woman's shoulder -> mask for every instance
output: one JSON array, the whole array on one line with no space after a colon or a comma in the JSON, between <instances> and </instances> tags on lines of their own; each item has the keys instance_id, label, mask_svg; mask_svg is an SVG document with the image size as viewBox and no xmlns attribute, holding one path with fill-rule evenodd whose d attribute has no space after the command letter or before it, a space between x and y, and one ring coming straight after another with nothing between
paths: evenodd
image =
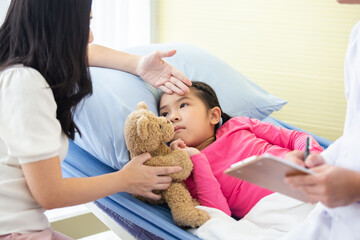
<instances>
[{"instance_id":1,"label":"woman's shoulder","mask_svg":"<svg viewBox=\"0 0 360 240\"><path fill-rule=\"evenodd\" d=\"M42 75L35 69L30 67L23 66L22 64L16 64L18 65L14 65L7 67L1 71L0 72L0 80L1 84L3 87L20 89L18 88L27 88L27 89L43 87L49 87L48 83L46 81Z\"/></svg>"}]
</instances>

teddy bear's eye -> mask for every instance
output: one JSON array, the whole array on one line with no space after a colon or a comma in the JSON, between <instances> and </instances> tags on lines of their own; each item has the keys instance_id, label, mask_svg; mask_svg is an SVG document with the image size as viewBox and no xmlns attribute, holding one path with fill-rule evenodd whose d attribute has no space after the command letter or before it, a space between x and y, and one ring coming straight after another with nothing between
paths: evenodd
<instances>
[{"instance_id":1,"label":"teddy bear's eye","mask_svg":"<svg viewBox=\"0 0 360 240\"><path fill-rule=\"evenodd\" d=\"M162 129L162 127L159 123L159 128Z\"/></svg>"}]
</instances>

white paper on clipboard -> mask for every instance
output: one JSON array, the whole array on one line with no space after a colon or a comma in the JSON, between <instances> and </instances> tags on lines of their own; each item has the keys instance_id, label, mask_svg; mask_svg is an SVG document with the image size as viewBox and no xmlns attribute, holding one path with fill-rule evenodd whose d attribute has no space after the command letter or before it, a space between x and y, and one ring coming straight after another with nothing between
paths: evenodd
<instances>
[{"instance_id":1,"label":"white paper on clipboard","mask_svg":"<svg viewBox=\"0 0 360 240\"><path fill-rule=\"evenodd\" d=\"M308 169L296 164L286 160L273 156L269 154L265 154L261 156L254 156L243 160L234 164L228 169L224 173L246 181L270 190L276 192L286 195L305 202L309 202L306 196L302 191L291 188L289 184L284 182L285 177L291 175L298 175L315 174Z\"/></svg>"}]
</instances>

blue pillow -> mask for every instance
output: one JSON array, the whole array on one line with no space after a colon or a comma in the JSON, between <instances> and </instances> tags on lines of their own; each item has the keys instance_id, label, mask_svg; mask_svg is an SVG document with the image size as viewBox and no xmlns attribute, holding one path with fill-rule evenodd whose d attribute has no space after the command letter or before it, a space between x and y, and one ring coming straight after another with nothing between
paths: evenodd
<instances>
[{"instance_id":1,"label":"blue pillow","mask_svg":"<svg viewBox=\"0 0 360 240\"><path fill-rule=\"evenodd\" d=\"M161 91L146 83L138 77L131 74L110 69L90 67L93 84L93 94L84 101L77 109L75 113L75 121L82 134L82 138L76 136L75 143L108 165L116 169L122 168L130 158L126 148L123 133L123 128L127 115L135 109L138 102L145 101L151 111L156 112L156 99ZM232 116L244 116L261 119L268 117L273 111L277 111L287 102L270 94L227 64L218 58L199 48L184 43L168 43L164 44L156 44L125 49L124 51L135 54L144 55L156 50L177 50L176 55L170 58L163 59L182 72L191 80L206 82L216 91L223 111Z\"/></svg>"}]
</instances>

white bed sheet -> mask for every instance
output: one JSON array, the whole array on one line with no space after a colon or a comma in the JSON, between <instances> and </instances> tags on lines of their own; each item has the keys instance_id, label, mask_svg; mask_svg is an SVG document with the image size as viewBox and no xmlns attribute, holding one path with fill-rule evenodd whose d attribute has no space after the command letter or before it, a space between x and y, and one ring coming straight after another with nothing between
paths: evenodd
<instances>
[{"instance_id":1,"label":"white bed sheet","mask_svg":"<svg viewBox=\"0 0 360 240\"><path fill-rule=\"evenodd\" d=\"M237 221L223 212L217 209L201 206L197 207L208 212L211 217L211 219L197 229L190 229L188 231L202 239L211 240L216 240L225 239L230 240L234 239L239 240L270 240L277 239L301 222L305 220L315 205L308 204L286 196L279 193L273 193L260 200L248 214L241 219Z\"/></svg>"}]
</instances>

